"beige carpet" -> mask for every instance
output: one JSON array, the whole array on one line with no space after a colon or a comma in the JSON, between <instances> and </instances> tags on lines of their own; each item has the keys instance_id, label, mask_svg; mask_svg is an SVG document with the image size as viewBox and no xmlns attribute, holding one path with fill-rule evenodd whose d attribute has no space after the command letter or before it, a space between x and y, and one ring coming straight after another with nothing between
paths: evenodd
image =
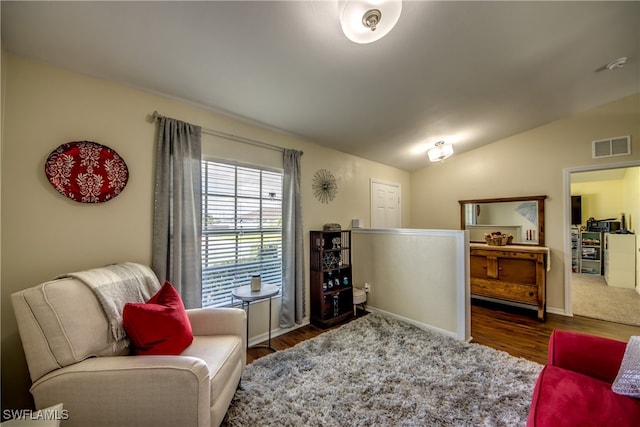
<instances>
[{"instance_id":1,"label":"beige carpet","mask_svg":"<svg viewBox=\"0 0 640 427\"><path fill-rule=\"evenodd\" d=\"M607 286L603 276L572 273L572 294L573 314L619 323L640 326L640 294L634 289Z\"/></svg>"}]
</instances>

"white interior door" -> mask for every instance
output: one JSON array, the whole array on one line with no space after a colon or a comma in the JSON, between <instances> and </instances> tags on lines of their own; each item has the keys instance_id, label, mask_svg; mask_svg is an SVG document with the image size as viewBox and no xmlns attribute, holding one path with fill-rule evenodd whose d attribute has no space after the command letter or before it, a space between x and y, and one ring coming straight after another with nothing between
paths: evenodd
<instances>
[{"instance_id":1,"label":"white interior door","mask_svg":"<svg viewBox=\"0 0 640 427\"><path fill-rule=\"evenodd\" d=\"M371 179L371 228L401 228L401 197L400 184Z\"/></svg>"}]
</instances>

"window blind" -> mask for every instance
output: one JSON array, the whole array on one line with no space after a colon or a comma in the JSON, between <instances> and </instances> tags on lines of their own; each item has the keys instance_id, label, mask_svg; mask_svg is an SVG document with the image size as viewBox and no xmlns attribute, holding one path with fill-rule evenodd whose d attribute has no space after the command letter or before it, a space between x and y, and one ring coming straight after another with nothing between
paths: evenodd
<instances>
[{"instance_id":1,"label":"window blind","mask_svg":"<svg viewBox=\"0 0 640 427\"><path fill-rule=\"evenodd\" d=\"M231 292L234 287L250 284L251 275L261 274L262 282L279 286L282 284L282 172L208 160L203 160L202 167L203 214L202 219L202 307L224 306L231 304Z\"/></svg>"}]
</instances>

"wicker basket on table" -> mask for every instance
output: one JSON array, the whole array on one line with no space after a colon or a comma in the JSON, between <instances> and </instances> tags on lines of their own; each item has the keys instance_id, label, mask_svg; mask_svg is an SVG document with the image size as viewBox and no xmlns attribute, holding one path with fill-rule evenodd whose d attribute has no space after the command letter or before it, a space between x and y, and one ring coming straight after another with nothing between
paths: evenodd
<instances>
[{"instance_id":1,"label":"wicker basket on table","mask_svg":"<svg viewBox=\"0 0 640 427\"><path fill-rule=\"evenodd\" d=\"M485 240L488 245L495 246L504 246L512 243L513 239L513 235L502 233L498 231L486 234L485 235Z\"/></svg>"}]
</instances>

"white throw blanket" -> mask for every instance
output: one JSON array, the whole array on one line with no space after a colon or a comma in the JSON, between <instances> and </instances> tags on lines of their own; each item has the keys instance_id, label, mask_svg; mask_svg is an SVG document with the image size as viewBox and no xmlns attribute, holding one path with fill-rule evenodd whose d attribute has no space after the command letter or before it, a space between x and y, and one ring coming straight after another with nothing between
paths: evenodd
<instances>
[{"instance_id":1,"label":"white throw blanket","mask_svg":"<svg viewBox=\"0 0 640 427\"><path fill-rule=\"evenodd\" d=\"M124 306L127 302L143 303L149 300L160 288L159 282L153 271L148 267L140 264L126 262L89 270L65 274L57 278L70 277L80 280L92 290L99 301L108 319L115 350L120 350L129 345L122 321L122 314Z\"/></svg>"}]
</instances>

